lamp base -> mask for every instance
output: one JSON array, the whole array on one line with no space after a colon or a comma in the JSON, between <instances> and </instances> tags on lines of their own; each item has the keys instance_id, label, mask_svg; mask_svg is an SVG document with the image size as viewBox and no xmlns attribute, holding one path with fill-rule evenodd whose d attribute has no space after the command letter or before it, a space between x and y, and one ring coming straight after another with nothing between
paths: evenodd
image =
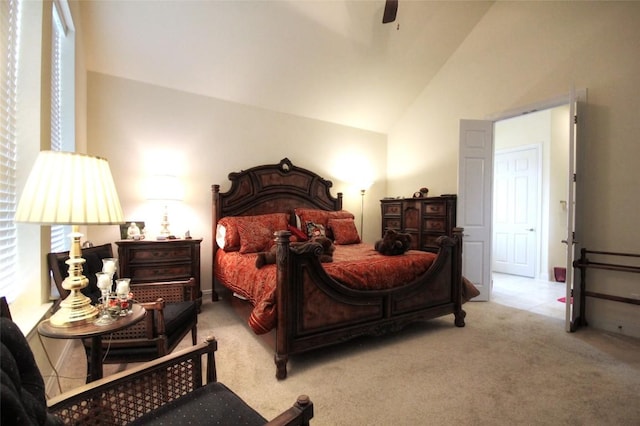
<instances>
[{"instance_id":1,"label":"lamp base","mask_svg":"<svg viewBox=\"0 0 640 426\"><path fill-rule=\"evenodd\" d=\"M59 310L54 313L50 319L50 324L55 327L72 327L92 323L98 315L99 311L95 306L91 305L91 300L77 289L71 290L71 292L68 297L61 302Z\"/></svg>"}]
</instances>

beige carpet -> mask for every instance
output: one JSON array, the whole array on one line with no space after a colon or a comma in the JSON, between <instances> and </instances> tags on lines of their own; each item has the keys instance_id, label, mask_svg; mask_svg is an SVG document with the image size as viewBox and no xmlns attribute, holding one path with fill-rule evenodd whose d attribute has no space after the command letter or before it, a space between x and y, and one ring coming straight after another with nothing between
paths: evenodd
<instances>
[{"instance_id":1,"label":"beige carpet","mask_svg":"<svg viewBox=\"0 0 640 426\"><path fill-rule=\"evenodd\" d=\"M411 326L395 335L359 339L292 358L289 363L289 377L283 381L276 381L272 352L222 303L205 302L199 320L199 338L213 332L219 342L217 358L219 380L226 384L266 417L271 418L292 404L298 394L307 393L315 403L315 425L521 425L640 425L640 340L609 334L586 328L576 333L565 333L562 321L491 303L466 303L467 327L459 329L453 326L453 315ZM76 375L85 361L79 345L70 362ZM63 379L63 390L82 384L82 379ZM105 374L127 367L109 365L105 367ZM62 375L74 375L63 370Z\"/></svg>"}]
</instances>

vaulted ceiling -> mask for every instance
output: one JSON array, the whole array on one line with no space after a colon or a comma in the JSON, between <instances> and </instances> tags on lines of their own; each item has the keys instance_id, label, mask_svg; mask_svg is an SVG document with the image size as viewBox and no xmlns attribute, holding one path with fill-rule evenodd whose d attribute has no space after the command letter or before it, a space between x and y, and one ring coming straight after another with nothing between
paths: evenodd
<instances>
[{"instance_id":1,"label":"vaulted ceiling","mask_svg":"<svg viewBox=\"0 0 640 426\"><path fill-rule=\"evenodd\" d=\"M82 0L80 4L87 68L92 71L271 110L385 133L425 87L491 6L493 2L475 1L430 1L400 0L396 22L382 25L384 0L272 0Z\"/></svg>"}]
</instances>

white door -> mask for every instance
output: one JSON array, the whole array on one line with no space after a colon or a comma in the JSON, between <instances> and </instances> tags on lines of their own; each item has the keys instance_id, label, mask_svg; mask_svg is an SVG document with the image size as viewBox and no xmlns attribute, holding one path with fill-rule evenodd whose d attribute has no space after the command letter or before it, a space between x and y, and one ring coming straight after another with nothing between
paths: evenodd
<instances>
[{"instance_id":1,"label":"white door","mask_svg":"<svg viewBox=\"0 0 640 426\"><path fill-rule=\"evenodd\" d=\"M582 308L580 304L580 298L579 275L574 284L573 261L577 257L578 245L577 236L580 230L576 220L576 191L577 181L576 177L578 144L580 134L579 130L583 125L583 119L578 113L578 108L580 104L586 102L586 90L577 94L572 91L571 95L570 110L569 159L569 179L567 210L567 236L562 242L566 244L567 253L566 276L566 302L565 327L566 331L574 331L581 321L580 314Z\"/></svg>"},{"instance_id":2,"label":"white door","mask_svg":"<svg viewBox=\"0 0 640 426\"><path fill-rule=\"evenodd\" d=\"M539 204L539 175L540 167L539 146L528 146L496 151L494 163L493 210L493 262L492 271L534 278L536 265L537 235Z\"/></svg>"},{"instance_id":3,"label":"white door","mask_svg":"<svg viewBox=\"0 0 640 426\"><path fill-rule=\"evenodd\" d=\"M464 228L463 243L462 273L468 279L479 289L480 295L472 300L479 301L488 301L491 293L491 233L492 223L491 212L492 206L493 122L477 120L460 120L460 138L458 184L457 226Z\"/></svg>"}]
</instances>

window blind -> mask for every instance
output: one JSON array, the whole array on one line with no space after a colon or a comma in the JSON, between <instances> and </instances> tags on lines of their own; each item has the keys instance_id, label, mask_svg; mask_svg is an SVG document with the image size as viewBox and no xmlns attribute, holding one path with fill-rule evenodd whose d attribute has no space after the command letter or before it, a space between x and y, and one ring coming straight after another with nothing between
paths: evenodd
<instances>
[{"instance_id":1,"label":"window blind","mask_svg":"<svg viewBox=\"0 0 640 426\"><path fill-rule=\"evenodd\" d=\"M21 0L2 0L0 4L0 41L1 45L0 60L0 87L1 91L0 102L0 163L1 167L0 178L0 295L6 296L9 302L13 301L16 296L16 287L11 285L16 281L17 266L16 261L17 254L16 229L13 219L17 202L16 197L16 158L17 152L16 131L19 53L21 5Z\"/></svg>"},{"instance_id":2,"label":"window blind","mask_svg":"<svg viewBox=\"0 0 640 426\"><path fill-rule=\"evenodd\" d=\"M54 2L52 17L52 62L51 85L51 149L57 151L61 151L63 146L62 121L62 82L61 78L62 68L62 45L66 31L65 31L58 7ZM51 252L57 252L64 251L69 247L64 236L68 232L67 227L60 225L53 225L51 228Z\"/></svg>"}]
</instances>

